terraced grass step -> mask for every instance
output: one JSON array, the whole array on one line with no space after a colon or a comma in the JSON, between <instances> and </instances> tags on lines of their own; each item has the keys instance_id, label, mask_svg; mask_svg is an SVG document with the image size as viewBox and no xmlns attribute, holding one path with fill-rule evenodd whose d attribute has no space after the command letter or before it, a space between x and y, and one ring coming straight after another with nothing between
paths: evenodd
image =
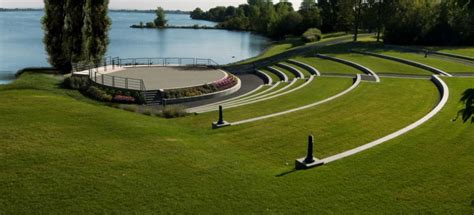
<instances>
[{"instance_id":1,"label":"terraced grass step","mask_svg":"<svg viewBox=\"0 0 474 215\"><path fill-rule=\"evenodd\" d=\"M254 97L242 99L225 103L219 104L228 109L230 108L234 108L250 104L252 104L272 99L291 93L300 89L304 87L310 83L312 79L308 81L304 79L293 79L293 81L289 83L281 82L282 87L276 90ZM202 113L216 111L218 110L218 106L208 106L200 108L192 109L193 112L198 113Z\"/></svg>"},{"instance_id":2,"label":"terraced grass step","mask_svg":"<svg viewBox=\"0 0 474 215\"><path fill-rule=\"evenodd\" d=\"M474 73L474 66L471 66L447 60L445 60L437 58L426 58L422 55L414 53L405 52L391 51L385 51L381 52L376 52L387 55L406 59L425 64L442 70L446 72L451 74L452 72L453 74L460 73Z\"/></svg>"},{"instance_id":3,"label":"terraced grass step","mask_svg":"<svg viewBox=\"0 0 474 215\"><path fill-rule=\"evenodd\" d=\"M220 131L227 135L234 132L247 134L253 130L253 135L248 136L251 143L253 139L269 143L275 143L274 147L278 145L276 153L281 153L292 158L301 157L301 149L295 149L293 144L295 136L305 137L310 133L314 134L317 145L315 152L315 157L326 157L364 144L392 133L416 121L426 115L438 101L439 94L435 85L430 80L423 80L388 78L383 78L380 84L364 82L355 90L337 100L299 112L289 114L284 117L273 118L261 121L240 126L226 128ZM224 110L225 119L231 121L254 116L270 112L274 111L266 107L267 102L276 102L271 105L290 105L285 103L273 101L266 101L265 103L257 104L236 109ZM193 121L214 120L216 112L197 116ZM304 140L300 146L304 148ZM347 87L351 82L345 82Z\"/></svg>"},{"instance_id":4,"label":"terraced grass step","mask_svg":"<svg viewBox=\"0 0 474 215\"><path fill-rule=\"evenodd\" d=\"M281 81L282 81L284 80L279 77L281 76L279 76L275 73L271 71L266 68L261 68L258 70L266 74L271 77L274 83Z\"/></svg>"},{"instance_id":5,"label":"terraced grass step","mask_svg":"<svg viewBox=\"0 0 474 215\"><path fill-rule=\"evenodd\" d=\"M352 75L361 74L363 73L357 69L343 64L328 60L315 57L304 57L301 56L293 58L293 59L307 64L313 66L323 74L348 74Z\"/></svg>"},{"instance_id":6,"label":"terraced grass step","mask_svg":"<svg viewBox=\"0 0 474 215\"><path fill-rule=\"evenodd\" d=\"M314 67L308 64L298 61L297 61L293 59L288 59L286 62L297 67L298 68L302 68L306 71L310 73L310 75L321 76L320 72Z\"/></svg>"},{"instance_id":7,"label":"terraced grass step","mask_svg":"<svg viewBox=\"0 0 474 215\"><path fill-rule=\"evenodd\" d=\"M281 81L286 82L288 82L290 80L286 74L282 71L278 69L271 66L265 68L267 69L267 70L273 73L279 77Z\"/></svg>"},{"instance_id":8,"label":"terraced grass step","mask_svg":"<svg viewBox=\"0 0 474 215\"><path fill-rule=\"evenodd\" d=\"M312 73L308 71L308 70L297 65L292 64L287 62L281 62L280 64L290 67L291 67L299 71L303 76L304 77L306 78L314 74L310 74Z\"/></svg>"},{"instance_id":9,"label":"terraced grass step","mask_svg":"<svg viewBox=\"0 0 474 215\"><path fill-rule=\"evenodd\" d=\"M251 95L235 99L226 100L219 102L214 103L196 107L187 109L187 112L191 113L198 112L204 112L217 110L219 105L223 105L231 103L235 103L247 100L253 99L258 97L259 98L263 96L272 95L286 89L290 83L284 82L277 82L277 83L271 86L269 86L265 89L257 93L254 93Z\"/></svg>"},{"instance_id":10,"label":"terraced grass step","mask_svg":"<svg viewBox=\"0 0 474 215\"><path fill-rule=\"evenodd\" d=\"M277 99L271 100L266 104L260 103L253 108L250 107L245 110L250 112L251 115L246 118L241 118L245 115L236 115L238 119L229 122L233 125L239 125L247 123L253 123L257 121L264 120L274 117L286 117L286 115L297 112L301 112L317 105L320 105L331 100L336 99L346 93L356 88L360 83L360 76L355 83L349 79L344 79L336 81L332 80L333 84L329 79L331 78L324 77L326 78L319 78L308 85L308 87L294 93L288 94ZM262 108L270 111L258 111ZM348 87L346 87L346 83L350 83ZM312 92L319 92L317 93L310 93ZM337 79L336 77L331 79ZM264 123L266 122L262 121L260 122ZM268 106L268 108L264 106Z\"/></svg>"},{"instance_id":11,"label":"terraced grass step","mask_svg":"<svg viewBox=\"0 0 474 215\"><path fill-rule=\"evenodd\" d=\"M238 101L228 103L224 104L230 106L242 104L251 102L264 99L271 97L280 96L278 95L289 93L289 92L299 88L303 85L307 84L307 80L301 79L302 80L293 79L292 81L288 83L285 87L279 89L279 90L271 92L272 93L263 94L257 97L249 98Z\"/></svg>"},{"instance_id":12,"label":"terraced grass step","mask_svg":"<svg viewBox=\"0 0 474 215\"><path fill-rule=\"evenodd\" d=\"M269 67L275 69L283 73L288 77L288 81L290 81L296 78L295 74L287 69L277 65L272 65L274 66Z\"/></svg>"},{"instance_id":13,"label":"terraced grass step","mask_svg":"<svg viewBox=\"0 0 474 215\"><path fill-rule=\"evenodd\" d=\"M369 68L378 74L392 74L425 75L430 76L433 74L430 72L416 67L401 63L389 60L371 56L367 55L352 53L346 54L332 54L332 56L354 62L360 64Z\"/></svg>"}]
</instances>

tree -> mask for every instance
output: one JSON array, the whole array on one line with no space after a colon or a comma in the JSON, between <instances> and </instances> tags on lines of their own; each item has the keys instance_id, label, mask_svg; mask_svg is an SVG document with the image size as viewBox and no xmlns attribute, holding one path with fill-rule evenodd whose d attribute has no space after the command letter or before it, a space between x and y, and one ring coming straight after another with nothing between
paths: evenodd
<instances>
[{"instance_id":1,"label":"tree","mask_svg":"<svg viewBox=\"0 0 474 215\"><path fill-rule=\"evenodd\" d=\"M303 0L300 6L300 11L312 10L317 9L317 5L315 0Z\"/></svg>"},{"instance_id":2,"label":"tree","mask_svg":"<svg viewBox=\"0 0 474 215\"><path fill-rule=\"evenodd\" d=\"M45 47L49 57L48 59L51 65L66 73L71 71L73 63L88 62L98 63L102 59L105 54L109 40L108 39L108 32L110 25L110 20L107 15L108 11L108 0L87 0L83 1L71 0L45 0L45 14L42 20L43 28L45 32L44 39Z\"/></svg>"},{"instance_id":3,"label":"tree","mask_svg":"<svg viewBox=\"0 0 474 215\"><path fill-rule=\"evenodd\" d=\"M167 23L165 11L160 7L158 7L156 11L156 19L154 21L156 27L161 27L159 28L165 27L165 26Z\"/></svg>"},{"instance_id":4,"label":"tree","mask_svg":"<svg viewBox=\"0 0 474 215\"><path fill-rule=\"evenodd\" d=\"M63 0L45 0L45 14L42 19L43 29L45 33L43 40L48 57L49 62L53 67L63 70L61 71L67 70L68 58L64 51L62 46L63 36L63 30L65 14L65 10L63 6Z\"/></svg>"},{"instance_id":5,"label":"tree","mask_svg":"<svg viewBox=\"0 0 474 215\"><path fill-rule=\"evenodd\" d=\"M107 51L107 47L109 43L108 33L110 29L111 24L111 20L108 16L108 8L109 0L87 0L86 8L87 14L87 19L84 29L90 29L85 32L84 42L86 40L85 49L85 54L88 62L93 62L97 65L105 55ZM144 24L141 22L142 26Z\"/></svg>"},{"instance_id":6,"label":"tree","mask_svg":"<svg viewBox=\"0 0 474 215\"><path fill-rule=\"evenodd\" d=\"M202 11L202 9L198 7L197 9L196 7L196 9L192 11L190 15L192 19L205 19L206 17L206 15L204 11Z\"/></svg>"}]
</instances>

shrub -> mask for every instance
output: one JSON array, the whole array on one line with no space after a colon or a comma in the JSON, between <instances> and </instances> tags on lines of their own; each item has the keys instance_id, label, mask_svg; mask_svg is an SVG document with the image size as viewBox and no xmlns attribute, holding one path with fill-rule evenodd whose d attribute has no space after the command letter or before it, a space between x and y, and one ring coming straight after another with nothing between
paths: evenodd
<instances>
[{"instance_id":1,"label":"shrub","mask_svg":"<svg viewBox=\"0 0 474 215\"><path fill-rule=\"evenodd\" d=\"M146 25L147 28L156 28L156 27L155 23L151 22L147 22Z\"/></svg>"},{"instance_id":2,"label":"shrub","mask_svg":"<svg viewBox=\"0 0 474 215\"><path fill-rule=\"evenodd\" d=\"M309 42L314 42L318 41L322 39L322 34L320 30L316 28L311 28L304 32L302 36L302 37L304 41Z\"/></svg>"},{"instance_id":3,"label":"shrub","mask_svg":"<svg viewBox=\"0 0 474 215\"><path fill-rule=\"evenodd\" d=\"M119 103L126 103L128 104L135 103L135 98L130 96L122 95L117 95L113 97L113 101Z\"/></svg>"},{"instance_id":4,"label":"shrub","mask_svg":"<svg viewBox=\"0 0 474 215\"><path fill-rule=\"evenodd\" d=\"M171 106L166 106L162 111L161 116L167 118L174 118L183 117L187 115L186 109L184 106L178 105L173 105Z\"/></svg>"},{"instance_id":5,"label":"shrub","mask_svg":"<svg viewBox=\"0 0 474 215\"><path fill-rule=\"evenodd\" d=\"M108 102L112 101L112 96L108 94L103 90L100 89L100 88L93 86L91 86L85 91L88 96L94 99L101 101Z\"/></svg>"},{"instance_id":6,"label":"shrub","mask_svg":"<svg viewBox=\"0 0 474 215\"><path fill-rule=\"evenodd\" d=\"M62 86L65 88L78 90L82 89L86 89L90 84L88 78L89 77L74 76L70 76L72 77L68 77L63 81Z\"/></svg>"}]
</instances>

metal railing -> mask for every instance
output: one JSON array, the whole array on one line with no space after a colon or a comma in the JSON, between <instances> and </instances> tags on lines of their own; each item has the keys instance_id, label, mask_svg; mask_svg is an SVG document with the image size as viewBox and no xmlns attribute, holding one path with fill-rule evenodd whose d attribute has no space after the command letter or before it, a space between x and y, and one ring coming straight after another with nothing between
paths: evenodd
<instances>
[{"instance_id":1,"label":"metal railing","mask_svg":"<svg viewBox=\"0 0 474 215\"><path fill-rule=\"evenodd\" d=\"M146 91L145 85L143 79L128 78L110 75L100 73L95 71L91 71L89 74L89 79L95 83L100 85L123 89L141 91Z\"/></svg>"},{"instance_id":2,"label":"metal railing","mask_svg":"<svg viewBox=\"0 0 474 215\"><path fill-rule=\"evenodd\" d=\"M127 58L123 59L116 57L115 58L107 57L100 64L88 63L78 63L73 65L73 72L88 71L89 77L90 80L97 84L110 87L130 90L147 91L143 80L139 79L122 77L104 74L99 71L102 70L106 73L108 69L116 70L114 68L145 66L151 67L152 66L206 66L215 68L220 65L211 59L193 58Z\"/></svg>"},{"instance_id":3,"label":"metal railing","mask_svg":"<svg viewBox=\"0 0 474 215\"><path fill-rule=\"evenodd\" d=\"M118 59L118 65L121 66L141 66L145 65L152 66L209 66L216 67L220 65L211 59L193 58L180 58L176 57L174 58L132 58Z\"/></svg>"}]
</instances>

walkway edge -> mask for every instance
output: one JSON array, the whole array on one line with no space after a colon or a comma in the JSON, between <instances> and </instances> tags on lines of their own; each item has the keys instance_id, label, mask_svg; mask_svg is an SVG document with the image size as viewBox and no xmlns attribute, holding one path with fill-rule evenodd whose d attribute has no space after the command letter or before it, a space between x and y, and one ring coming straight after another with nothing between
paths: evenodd
<instances>
[{"instance_id":1,"label":"walkway edge","mask_svg":"<svg viewBox=\"0 0 474 215\"><path fill-rule=\"evenodd\" d=\"M324 59L335 61L340 63L345 64L349 66L354 67L373 77L375 82L380 82L380 78L379 77L375 72L368 68L364 66L354 62L339 58L338 58L331 56L319 54L316 54L316 58L317 57Z\"/></svg>"},{"instance_id":2,"label":"walkway edge","mask_svg":"<svg viewBox=\"0 0 474 215\"><path fill-rule=\"evenodd\" d=\"M339 160L344 158L350 156L354 155L369 149L386 142L402 135L403 135L425 123L439 113L448 101L449 97L449 89L445 82L440 78L436 75L433 75L431 79L437 87L440 92L441 96L440 102L438 104L432 111L422 118L414 123L400 130L389 135L374 141L358 147L335 155L322 159L320 160L325 164Z\"/></svg>"},{"instance_id":3,"label":"walkway edge","mask_svg":"<svg viewBox=\"0 0 474 215\"><path fill-rule=\"evenodd\" d=\"M307 70L314 75L319 76L321 76L321 74L317 69L312 66L302 62L296 60L290 59L288 59L287 62L288 62L295 65L299 66Z\"/></svg>"},{"instance_id":4,"label":"walkway edge","mask_svg":"<svg viewBox=\"0 0 474 215\"><path fill-rule=\"evenodd\" d=\"M452 75L446 72L434 67L428 65L413 61L391 56L385 55L369 52L367 52L352 50L352 52L361 54L368 55L381 58L395 61L413 66L427 70L437 74L446 76L451 77L452 77Z\"/></svg>"},{"instance_id":5,"label":"walkway edge","mask_svg":"<svg viewBox=\"0 0 474 215\"><path fill-rule=\"evenodd\" d=\"M287 114L306 109L326 103L336 99L350 92L359 86L361 82L361 75L357 73L356 79L352 86L351 87L336 95L326 99L307 105L296 108L281 112L268 115L249 119L231 123L229 124L233 126L262 120Z\"/></svg>"}]
</instances>

